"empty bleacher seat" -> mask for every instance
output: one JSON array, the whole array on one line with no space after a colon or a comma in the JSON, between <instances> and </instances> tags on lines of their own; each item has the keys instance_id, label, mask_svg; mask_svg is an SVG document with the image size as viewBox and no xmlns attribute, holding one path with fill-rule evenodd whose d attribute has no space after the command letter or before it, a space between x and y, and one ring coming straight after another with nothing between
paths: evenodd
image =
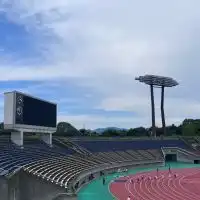
<instances>
[{"instance_id":1,"label":"empty bleacher seat","mask_svg":"<svg viewBox=\"0 0 200 200\"><path fill-rule=\"evenodd\" d=\"M103 152L110 151L124 151L128 149L135 149L133 150L142 149L158 149L162 147L175 147L186 148L186 146L184 142L180 140L140 140L134 141L136 140L127 141L117 140L119 141L114 140L111 140L107 141L76 141L77 144L84 147L92 152L100 152L105 151Z\"/></svg>"}]
</instances>

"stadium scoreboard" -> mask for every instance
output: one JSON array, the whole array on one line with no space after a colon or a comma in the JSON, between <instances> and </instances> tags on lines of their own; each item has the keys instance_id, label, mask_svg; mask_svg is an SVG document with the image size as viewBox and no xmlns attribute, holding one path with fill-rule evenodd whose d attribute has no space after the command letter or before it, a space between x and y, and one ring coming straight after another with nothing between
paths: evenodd
<instances>
[{"instance_id":1,"label":"stadium scoreboard","mask_svg":"<svg viewBox=\"0 0 200 200\"><path fill-rule=\"evenodd\" d=\"M13 92L9 92L4 94L4 127L7 129L21 129L52 129L52 130L56 128L57 120L57 105L54 103L49 102L20 92L15 91Z\"/></svg>"}]
</instances>

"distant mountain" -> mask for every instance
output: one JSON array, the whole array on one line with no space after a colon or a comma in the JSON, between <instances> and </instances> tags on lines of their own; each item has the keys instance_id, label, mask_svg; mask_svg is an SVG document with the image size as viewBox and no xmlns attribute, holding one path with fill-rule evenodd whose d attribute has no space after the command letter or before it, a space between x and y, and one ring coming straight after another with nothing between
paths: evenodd
<instances>
[{"instance_id":1,"label":"distant mountain","mask_svg":"<svg viewBox=\"0 0 200 200\"><path fill-rule=\"evenodd\" d=\"M128 130L124 128L112 127L108 127L106 128L98 128L94 130L92 130L99 134L102 134L104 131L109 130Z\"/></svg>"}]
</instances>

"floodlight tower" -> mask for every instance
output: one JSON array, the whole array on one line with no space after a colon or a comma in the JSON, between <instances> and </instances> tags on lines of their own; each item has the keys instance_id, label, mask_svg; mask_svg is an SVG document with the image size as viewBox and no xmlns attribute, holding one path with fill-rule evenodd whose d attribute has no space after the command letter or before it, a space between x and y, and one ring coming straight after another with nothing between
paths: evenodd
<instances>
[{"instance_id":1,"label":"floodlight tower","mask_svg":"<svg viewBox=\"0 0 200 200\"><path fill-rule=\"evenodd\" d=\"M154 91L153 89L154 87L161 88L161 115L162 123L163 135L166 135L165 121L164 106L164 91L165 87L173 87L178 85L178 82L173 79L169 77L158 76L152 75L147 75L143 76L140 76L135 78L135 80L137 80L140 82L142 82L150 86L151 97L151 101L152 119L152 133L156 138L156 134L155 117L155 112L154 95Z\"/></svg>"}]
</instances>

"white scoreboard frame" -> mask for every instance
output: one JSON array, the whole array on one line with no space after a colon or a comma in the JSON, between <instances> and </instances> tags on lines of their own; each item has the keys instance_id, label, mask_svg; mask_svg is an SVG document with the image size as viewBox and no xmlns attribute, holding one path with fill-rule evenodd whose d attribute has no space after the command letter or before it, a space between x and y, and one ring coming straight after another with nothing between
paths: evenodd
<instances>
[{"instance_id":1,"label":"white scoreboard frame","mask_svg":"<svg viewBox=\"0 0 200 200\"><path fill-rule=\"evenodd\" d=\"M41 99L38 98L27 94L16 91L11 91L13 92L8 92L4 93L4 129L12 129L27 132L33 132L37 133L41 132L46 133L52 133L56 131L56 127L49 127L30 125L20 124L16 124L16 97L17 95L15 94L21 94L21 95L30 97L34 99L40 100L48 103L55 104L57 107L57 104Z\"/></svg>"}]
</instances>

